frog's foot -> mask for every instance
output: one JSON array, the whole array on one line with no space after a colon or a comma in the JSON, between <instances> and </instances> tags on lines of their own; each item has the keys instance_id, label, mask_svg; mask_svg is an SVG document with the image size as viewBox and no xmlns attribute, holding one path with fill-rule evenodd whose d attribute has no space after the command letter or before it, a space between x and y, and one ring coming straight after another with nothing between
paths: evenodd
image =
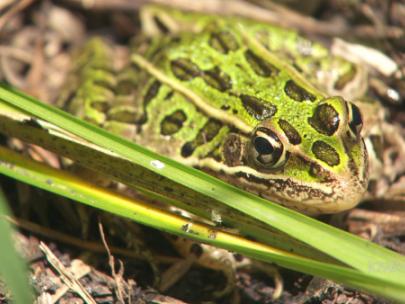
<instances>
[{"instance_id":1,"label":"frog's foot","mask_svg":"<svg viewBox=\"0 0 405 304\"><path fill-rule=\"evenodd\" d=\"M173 244L179 252L185 259L180 262L173 265L162 277L162 283L161 287L168 288L178 281L189 269L194 262L203 267L222 272L226 279L226 285L220 290L215 291L212 295L215 298L221 298L235 291L236 281L236 270L242 268L255 271L259 270L263 272L274 279L275 285L274 293L272 298L276 299L281 296L283 289L283 282L276 266L270 265L265 263L252 260L232 253L224 249L218 248L204 244L200 244L190 240L182 238L170 239ZM234 299L238 297L236 295Z\"/></svg>"},{"instance_id":2,"label":"frog's foot","mask_svg":"<svg viewBox=\"0 0 405 304\"><path fill-rule=\"evenodd\" d=\"M274 291L272 297L273 301L281 297L283 290L284 283L281 274L280 274L277 266L275 265L270 264L254 260L252 260L252 264L251 267L256 270L260 270L260 271L265 273L269 277L273 278L274 282Z\"/></svg>"},{"instance_id":3,"label":"frog's foot","mask_svg":"<svg viewBox=\"0 0 405 304\"><path fill-rule=\"evenodd\" d=\"M176 283L191 267L194 264L210 269L222 272L226 279L226 285L220 290L213 292L212 297L215 298L220 298L229 294L235 290L236 280L236 274L237 262L233 254L223 249L204 244L200 244L188 239L170 236L169 239L180 255L184 257L182 260L172 265L162 276L162 282L159 289L162 291L166 290Z\"/></svg>"}]
</instances>

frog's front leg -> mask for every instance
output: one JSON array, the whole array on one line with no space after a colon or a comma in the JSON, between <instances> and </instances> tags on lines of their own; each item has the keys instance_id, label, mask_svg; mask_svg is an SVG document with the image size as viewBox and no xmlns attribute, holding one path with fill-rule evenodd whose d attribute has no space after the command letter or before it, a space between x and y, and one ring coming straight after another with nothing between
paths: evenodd
<instances>
[{"instance_id":1,"label":"frog's front leg","mask_svg":"<svg viewBox=\"0 0 405 304\"><path fill-rule=\"evenodd\" d=\"M170 236L169 239L180 255L186 259L174 265L161 277L163 285L170 277L170 283L173 284L183 276L194 263L206 268L222 272L226 279L226 285L221 289L212 293L213 298L220 298L229 294L235 291L237 270L242 268L255 271L258 270L265 273L274 279L275 287L273 295L273 299L279 298L283 290L283 282L277 268L272 265L252 260L248 258L234 254L224 249L205 244L197 243L191 240L183 238ZM171 287L166 285L165 289Z\"/></svg>"}]
</instances>

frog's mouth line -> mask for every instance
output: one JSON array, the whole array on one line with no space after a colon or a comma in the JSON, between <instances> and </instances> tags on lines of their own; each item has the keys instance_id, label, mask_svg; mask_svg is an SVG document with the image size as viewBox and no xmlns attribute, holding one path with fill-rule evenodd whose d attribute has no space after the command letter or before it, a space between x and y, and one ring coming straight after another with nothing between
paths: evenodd
<instances>
[{"instance_id":1,"label":"frog's mouth line","mask_svg":"<svg viewBox=\"0 0 405 304\"><path fill-rule=\"evenodd\" d=\"M206 170L225 181L235 185L259 196L305 213L313 215L323 213L334 213L349 209L353 207L359 203L363 194L366 190L364 181L355 176L348 180L343 178L339 180L333 179L320 183L297 181L288 176L267 174L260 173L251 168L244 166L229 167L212 159L203 159L198 162L196 166Z\"/></svg>"}]
</instances>

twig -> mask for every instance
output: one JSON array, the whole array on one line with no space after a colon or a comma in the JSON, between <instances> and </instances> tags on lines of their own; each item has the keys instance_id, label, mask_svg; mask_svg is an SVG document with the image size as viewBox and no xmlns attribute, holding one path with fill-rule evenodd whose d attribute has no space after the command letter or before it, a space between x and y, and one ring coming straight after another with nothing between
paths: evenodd
<instances>
[{"instance_id":1,"label":"twig","mask_svg":"<svg viewBox=\"0 0 405 304\"><path fill-rule=\"evenodd\" d=\"M121 260L117 260L119 261L119 269L118 273L116 272L115 265L115 259L111 252L107 243L105 237L102 225L100 221L98 224L101 238L108 255L110 268L111 268L112 276L114 279L116 287L115 287L117 295L117 297L120 303L124 304L125 302L124 296L125 292L125 290L128 290L128 285L123 278L124 268L123 264ZM127 296L130 302L130 292L127 292Z\"/></svg>"},{"instance_id":2,"label":"twig","mask_svg":"<svg viewBox=\"0 0 405 304\"><path fill-rule=\"evenodd\" d=\"M105 246L98 242L84 241L82 240L49 228L44 227L32 222L22 219L10 217L6 217L7 220L13 224L21 228L32 232L36 234L44 236L51 239L57 240L61 242L87 250L100 253L105 253ZM110 249L113 254L117 254L129 258L138 259L138 260L143 258L143 256L136 253L132 250L127 250L122 248L111 246ZM156 258L159 263L170 264L177 262L180 258L172 258L164 256L156 256Z\"/></svg>"},{"instance_id":3,"label":"twig","mask_svg":"<svg viewBox=\"0 0 405 304\"><path fill-rule=\"evenodd\" d=\"M91 304L97 304L95 300L91 296L80 282L76 279L71 271L64 266L61 262L43 242L40 242L39 247L45 255L48 261L54 268L58 272L61 277L61 279L66 285L80 296L86 303Z\"/></svg>"},{"instance_id":4,"label":"twig","mask_svg":"<svg viewBox=\"0 0 405 304\"><path fill-rule=\"evenodd\" d=\"M9 9L0 19L0 32L1 32L5 24L13 17L21 11L27 7L35 1L36 0L20 0L22 1L18 1L15 6Z\"/></svg>"},{"instance_id":5,"label":"twig","mask_svg":"<svg viewBox=\"0 0 405 304\"><path fill-rule=\"evenodd\" d=\"M76 280L78 280L85 276L91 272L91 268L87 265L86 265L80 260L73 260L70 268L71 270L74 274ZM51 297L51 303L56 303L62 298L64 294L69 291L69 287L65 285L64 285L56 291Z\"/></svg>"}]
</instances>

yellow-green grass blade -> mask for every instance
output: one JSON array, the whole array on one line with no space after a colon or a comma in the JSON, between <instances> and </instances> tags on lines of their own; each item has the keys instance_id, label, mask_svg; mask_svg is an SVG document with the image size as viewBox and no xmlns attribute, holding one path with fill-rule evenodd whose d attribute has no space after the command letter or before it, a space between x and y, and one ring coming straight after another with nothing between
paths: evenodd
<instances>
[{"instance_id":1,"label":"yellow-green grass blade","mask_svg":"<svg viewBox=\"0 0 405 304\"><path fill-rule=\"evenodd\" d=\"M31 289L28 283L28 269L24 261L15 250L12 238L13 230L6 218L10 213L5 197L1 188L0 189L0 238L1 242L0 259L0 279L4 281L10 290L12 295L13 303L20 304L32 303L33 299Z\"/></svg>"},{"instance_id":2,"label":"yellow-green grass blade","mask_svg":"<svg viewBox=\"0 0 405 304\"><path fill-rule=\"evenodd\" d=\"M255 219L272 226L320 250L378 280L382 279L387 282L391 282L392 286L401 286L404 290L405 284L403 277L405 276L404 257L374 244L351 235L347 233L262 199L216 179L197 170L189 168L161 156L157 155L122 138L118 138L107 132L71 116L59 110L50 107L20 93L1 87L0 92L0 99L12 106L27 111L33 115L59 126L102 147L107 147L112 151L154 172L203 194L247 214ZM165 166L158 168L150 164L157 159ZM389 289L388 284L380 288Z\"/></svg>"},{"instance_id":3,"label":"yellow-green grass blade","mask_svg":"<svg viewBox=\"0 0 405 304\"><path fill-rule=\"evenodd\" d=\"M320 262L275 249L268 246L221 231L217 231L214 227L197 223L192 223L188 220L153 207L144 203L96 186L66 172L54 169L24 157L8 149L0 148L0 173L29 184L86 204L158 229L231 250L236 251L256 259L268 262L273 262L291 269L331 279L344 284L350 287L363 289L396 300L405 299L405 290L400 282L394 283L382 278L378 279L372 276L350 268Z\"/></svg>"}]
</instances>

